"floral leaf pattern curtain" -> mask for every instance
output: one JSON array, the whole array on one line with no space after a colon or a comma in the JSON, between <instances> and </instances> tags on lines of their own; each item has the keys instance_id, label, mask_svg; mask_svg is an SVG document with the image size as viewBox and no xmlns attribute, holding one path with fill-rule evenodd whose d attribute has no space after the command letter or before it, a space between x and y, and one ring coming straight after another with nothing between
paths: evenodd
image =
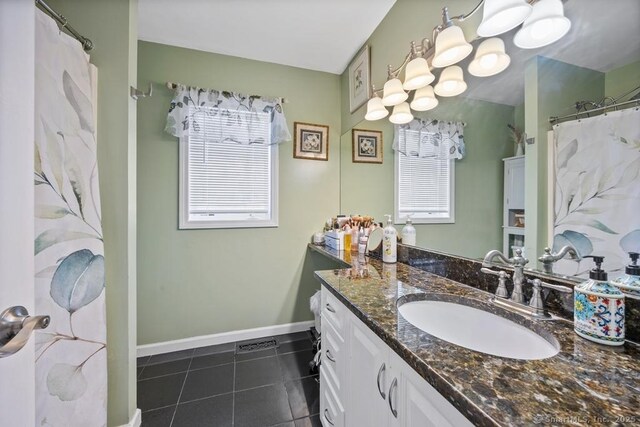
<instances>
[{"instance_id":1,"label":"floral leaf pattern curtain","mask_svg":"<svg viewBox=\"0 0 640 427\"><path fill-rule=\"evenodd\" d=\"M628 252L640 252L640 194L640 111L636 107L620 111L611 112L590 118L576 120L555 125L553 130L555 159L555 193L553 235L553 247L554 251L565 245L572 245L580 256L595 255L605 256L603 268L610 272L610 279L624 272L624 265L629 263ZM564 259L557 262L554 270L558 273L586 277L593 264L590 260L577 261Z\"/></svg>"},{"instance_id":2,"label":"floral leaf pattern curtain","mask_svg":"<svg viewBox=\"0 0 640 427\"><path fill-rule=\"evenodd\" d=\"M230 142L242 144L275 144L291 140L291 136L287 124L280 99L262 97L212 89L205 89L194 87L178 86L170 106L165 131L174 136L180 138L196 133L201 138L215 142ZM269 120L272 135L270 141L265 141L261 135L254 135L252 129L261 128L254 123ZM217 120L216 132L209 132L206 123L212 120Z\"/></svg>"},{"instance_id":3,"label":"floral leaf pattern curtain","mask_svg":"<svg viewBox=\"0 0 640 427\"><path fill-rule=\"evenodd\" d=\"M106 338L105 269L100 202L98 183L94 88L97 83L96 70L78 42L60 31L54 21L42 12L36 10L35 53L37 58L35 72L35 157L34 161L35 209L35 312L50 314L51 322L47 329L36 332L36 426L107 426L107 361Z\"/></svg>"},{"instance_id":4,"label":"floral leaf pattern curtain","mask_svg":"<svg viewBox=\"0 0 640 427\"><path fill-rule=\"evenodd\" d=\"M435 157L439 159L463 159L466 153L463 132L464 123L459 122L451 122L426 119L415 119L407 124L401 125L395 125L393 149L398 152L407 156L426 157L433 157L435 151ZM419 143L419 147L418 151L407 152L406 143L408 139L404 133L408 131L418 132ZM430 144L432 147L425 148L425 144Z\"/></svg>"}]
</instances>

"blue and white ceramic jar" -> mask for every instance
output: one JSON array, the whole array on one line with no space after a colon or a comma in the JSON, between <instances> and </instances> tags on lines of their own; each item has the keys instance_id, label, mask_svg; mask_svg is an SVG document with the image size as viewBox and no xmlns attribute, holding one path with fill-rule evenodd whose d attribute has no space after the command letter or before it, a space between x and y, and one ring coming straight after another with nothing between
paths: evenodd
<instances>
[{"instance_id":1,"label":"blue and white ceramic jar","mask_svg":"<svg viewBox=\"0 0 640 427\"><path fill-rule=\"evenodd\" d=\"M607 281L607 273L600 268L604 257L588 256L594 258L597 267L590 271L590 279L574 288L574 330L579 336L597 343L615 346L623 345L625 340L625 297L623 293Z\"/></svg>"}]
</instances>

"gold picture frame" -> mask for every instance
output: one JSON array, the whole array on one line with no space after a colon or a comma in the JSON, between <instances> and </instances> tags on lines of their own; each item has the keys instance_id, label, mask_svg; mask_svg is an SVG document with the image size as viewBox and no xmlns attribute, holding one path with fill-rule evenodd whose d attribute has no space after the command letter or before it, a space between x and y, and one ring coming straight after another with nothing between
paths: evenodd
<instances>
[{"instance_id":1,"label":"gold picture frame","mask_svg":"<svg viewBox=\"0 0 640 427\"><path fill-rule=\"evenodd\" d=\"M365 45L361 51L355 56L348 68L349 72L349 89L350 111L352 113L363 105L371 96L370 71L370 61L369 46Z\"/></svg>"},{"instance_id":2,"label":"gold picture frame","mask_svg":"<svg viewBox=\"0 0 640 427\"><path fill-rule=\"evenodd\" d=\"M293 157L299 159L315 160L328 161L329 147L329 140L328 135L330 126L324 125L299 122L294 122L294 134Z\"/></svg>"},{"instance_id":3,"label":"gold picture frame","mask_svg":"<svg viewBox=\"0 0 640 427\"><path fill-rule=\"evenodd\" d=\"M352 129L352 163L358 163L383 164L383 133L380 131L367 130L361 129Z\"/></svg>"}]
</instances>

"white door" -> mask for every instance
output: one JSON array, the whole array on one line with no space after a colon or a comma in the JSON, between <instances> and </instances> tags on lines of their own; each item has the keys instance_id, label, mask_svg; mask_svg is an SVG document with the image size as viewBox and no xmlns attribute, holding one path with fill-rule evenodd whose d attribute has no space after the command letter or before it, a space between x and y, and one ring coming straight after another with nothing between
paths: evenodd
<instances>
[{"instance_id":1,"label":"white door","mask_svg":"<svg viewBox=\"0 0 640 427\"><path fill-rule=\"evenodd\" d=\"M365 326L356 321L352 321L349 325L349 342L350 348L349 367L347 371L347 388L349 396L345 412L347 426L363 426L378 427L387 426L389 422L389 409L387 400L392 378L388 359L389 351L387 346Z\"/></svg>"},{"instance_id":2,"label":"white door","mask_svg":"<svg viewBox=\"0 0 640 427\"><path fill-rule=\"evenodd\" d=\"M33 235L34 223L34 163L34 19L35 7L33 1L0 1L0 312L12 306L24 306L33 315L34 301L34 239ZM34 345L32 337L26 346L13 355L0 358L0 426L31 426L35 425L34 370Z\"/></svg>"}]
</instances>

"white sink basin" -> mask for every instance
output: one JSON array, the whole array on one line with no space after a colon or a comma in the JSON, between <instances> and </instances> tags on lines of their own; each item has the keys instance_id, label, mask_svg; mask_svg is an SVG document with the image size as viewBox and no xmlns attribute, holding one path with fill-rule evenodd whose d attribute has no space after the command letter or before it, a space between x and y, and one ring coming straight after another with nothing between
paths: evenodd
<instances>
[{"instance_id":1,"label":"white sink basin","mask_svg":"<svg viewBox=\"0 0 640 427\"><path fill-rule=\"evenodd\" d=\"M558 353L559 349L551 343L531 330L504 318L482 310L459 304L440 301L426 300L405 303L398 308L401 315L410 323L416 327L438 338L466 348L487 354L509 358L525 360L533 360L549 358Z\"/></svg>"}]
</instances>

